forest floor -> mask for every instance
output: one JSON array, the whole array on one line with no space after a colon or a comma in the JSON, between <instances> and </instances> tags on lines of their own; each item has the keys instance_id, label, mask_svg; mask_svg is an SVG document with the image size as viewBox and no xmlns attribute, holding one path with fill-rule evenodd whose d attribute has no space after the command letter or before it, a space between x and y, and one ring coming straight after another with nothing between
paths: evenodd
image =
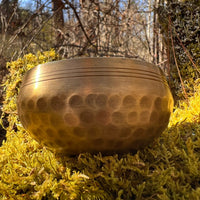
<instances>
[{"instance_id":1,"label":"forest floor","mask_svg":"<svg viewBox=\"0 0 200 200\"><path fill-rule=\"evenodd\" d=\"M0 59L0 117L1 119L2 112L3 96L3 88L2 83L7 71L5 65L6 67L6 62L4 62L4 61ZM0 123L0 147L2 143L2 142L5 138L6 131L5 130Z\"/></svg>"}]
</instances>

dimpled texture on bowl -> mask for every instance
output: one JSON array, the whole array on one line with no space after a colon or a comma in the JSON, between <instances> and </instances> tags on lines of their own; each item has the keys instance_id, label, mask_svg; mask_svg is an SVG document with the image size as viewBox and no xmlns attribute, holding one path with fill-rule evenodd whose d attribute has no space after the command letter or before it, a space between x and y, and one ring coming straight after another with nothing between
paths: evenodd
<instances>
[{"instance_id":1,"label":"dimpled texture on bowl","mask_svg":"<svg viewBox=\"0 0 200 200\"><path fill-rule=\"evenodd\" d=\"M157 67L147 63L131 59L117 58L78 58L80 59L63 60L40 65L27 72L23 80L18 99L18 109L19 117L23 125L28 131L34 139L56 152L71 155L87 152L94 153L98 152L107 153L122 153L143 148L159 136L168 125L170 114L173 108L173 99L169 87L161 70Z\"/></svg>"}]
</instances>

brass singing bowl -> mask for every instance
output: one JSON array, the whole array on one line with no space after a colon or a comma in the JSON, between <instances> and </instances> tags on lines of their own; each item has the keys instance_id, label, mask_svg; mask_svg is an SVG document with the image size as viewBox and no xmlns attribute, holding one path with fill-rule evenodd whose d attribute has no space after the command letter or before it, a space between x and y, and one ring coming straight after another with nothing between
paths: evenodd
<instances>
[{"instance_id":1,"label":"brass singing bowl","mask_svg":"<svg viewBox=\"0 0 200 200\"><path fill-rule=\"evenodd\" d=\"M43 145L58 153L64 153L70 155L78 154L84 152L89 152L94 153L98 152L107 153L113 152L120 153L128 152L142 148L152 142L155 138L159 136L168 125L170 114L173 108L173 98L163 73L160 68L151 64L131 59L119 58L79 58L77 59L62 60L39 65L27 72L23 80L18 98L18 112L21 122L24 127L31 135L35 139Z\"/></svg>"}]
</instances>

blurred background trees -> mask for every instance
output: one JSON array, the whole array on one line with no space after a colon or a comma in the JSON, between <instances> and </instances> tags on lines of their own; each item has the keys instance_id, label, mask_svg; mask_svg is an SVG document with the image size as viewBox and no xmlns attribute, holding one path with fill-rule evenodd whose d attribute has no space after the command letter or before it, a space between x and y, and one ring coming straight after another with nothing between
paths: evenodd
<instances>
[{"instance_id":1,"label":"blurred background trees","mask_svg":"<svg viewBox=\"0 0 200 200\"><path fill-rule=\"evenodd\" d=\"M135 1L127 0L91 0L49 0L45 1L41 0L26 1L12 0L2 0L0 4L0 15L1 19L0 26L1 30L0 39L1 43L0 48L0 56L5 59L15 59L28 52L36 52L39 50L47 50L54 47L62 56L67 58L77 56L113 56L136 57L145 60L159 62L160 60L158 55L152 55L158 52L153 49L153 45L158 47L158 43L159 39L154 36L153 28L156 34L157 26L153 25L157 19L153 19L156 3L150 0L139 0ZM152 43L152 39L155 40L156 45Z\"/></svg>"},{"instance_id":2,"label":"blurred background trees","mask_svg":"<svg viewBox=\"0 0 200 200\"><path fill-rule=\"evenodd\" d=\"M5 68L6 61L10 61L20 57L29 52L34 53L55 48L62 58L71 58L79 56L109 56L135 58L151 62L161 67L167 75L171 88L175 91L175 95L180 97L176 91L190 93L191 85L189 82L199 77L199 69L198 71L200 49L199 51L200 4L198 0L114 0L34 0L30 1L14 0L2 0L0 3L0 69ZM188 81L188 74L192 75ZM187 98L187 94L182 96Z\"/></svg>"}]
</instances>

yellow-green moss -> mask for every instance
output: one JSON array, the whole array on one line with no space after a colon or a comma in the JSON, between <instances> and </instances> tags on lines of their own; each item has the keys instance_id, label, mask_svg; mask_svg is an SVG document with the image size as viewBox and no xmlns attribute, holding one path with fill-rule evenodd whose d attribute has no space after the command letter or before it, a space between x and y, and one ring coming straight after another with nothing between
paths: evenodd
<instances>
[{"instance_id":1,"label":"yellow-green moss","mask_svg":"<svg viewBox=\"0 0 200 200\"><path fill-rule=\"evenodd\" d=\"M29 54L18 60L8 64L9 73L5 85L6 96L3 109L8 115L9 125L7 129L7 140L0 148L0 199L27 200L31 199L52 200L56 199L63 200L127 200L134 199L141 200L145 199L158 200L179 200L187 199L198 200L200 197L200 175L199 171L200 167L200 122L199 118L200 114L200 85L197 80L195 89L196 93L190 98L188 102L180 102L172 115L168 129L152 144L143 150L139 151L135 154L104 156L99 153L98 155L92 155L87 153L78 155L77 157L58 157L40 145L29 136L23 128L18 120L16 109L16 100L22 77L27 70L38 64L58 59L58 57L52 49L50 52L39 53L36 55Z\"/></svg>"}]
</instances>

